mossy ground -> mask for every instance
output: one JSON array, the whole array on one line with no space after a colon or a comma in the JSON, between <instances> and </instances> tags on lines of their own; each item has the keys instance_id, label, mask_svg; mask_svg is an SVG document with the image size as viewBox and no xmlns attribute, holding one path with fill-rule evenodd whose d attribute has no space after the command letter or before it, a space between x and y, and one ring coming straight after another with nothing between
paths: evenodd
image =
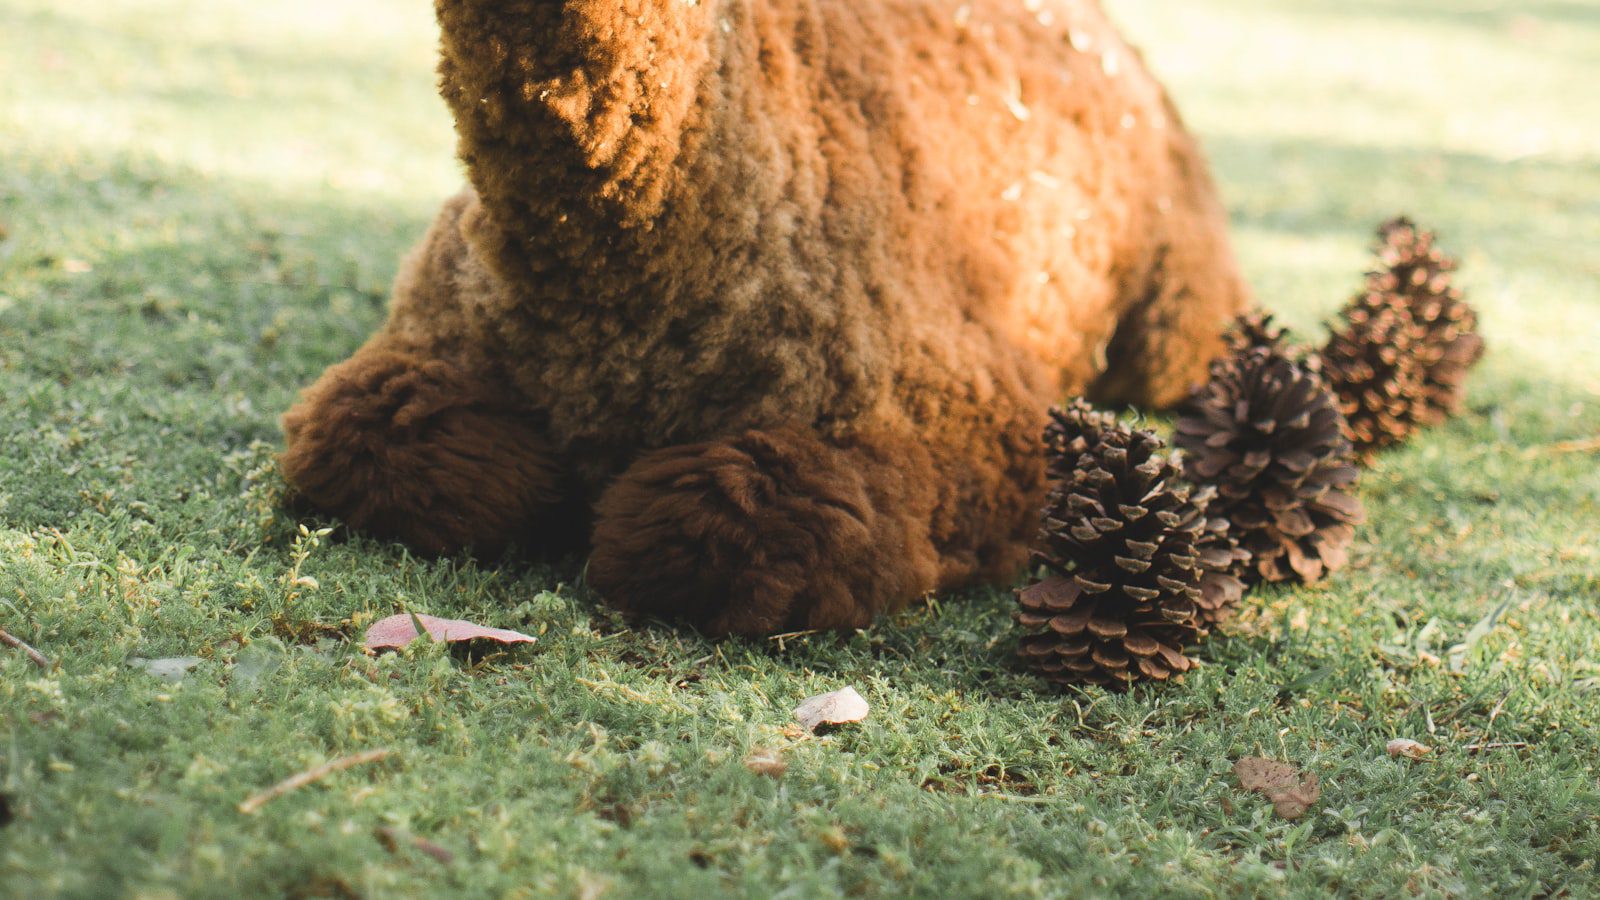
<instances>
[{"instance_id":1,"label":"mossy ground","mask_svg":"<svg viewBox=\"0 0 1600 900\"><path fill-rule=\"evenodd\" d=\"M276 416L322 367L347 355L379 321L396 261L459 179L447 116L432 91L430 8L420 1L3 0L0 15L0 625L60 661L49 673L0 647L0 892L17 896L810 895L836 892L957 896L1303 894L1595 895L1600 883L1600 469L1593 454L1555 446L1600 434L1600 7L1568 0L1460 3L1453 0L1112 1L1207 143L1230 206L1242 258L1264 302L1310 333L1356 287L1372 225L1409 211L1457 251L1491 346L1464 417L1381 459L1362 489L1371 514L1350 569L1324 587L1262 591L1184 684L1123 694L1051 694L1011 664L1010 598L1001 590L940 598L852 636L716 644L670 628L623 629L581 585L581 564L426 562L369 539L305 536L277 509ZM433 645L373 659L352 644L370 620L407 609L537 632L538 645L470 659ZM1257 753L1319 772L1325 790L1312 815L1287 823L1233 786L1230 762ZM803 740L784 730L798 699L849 683L874 705L867 722ZM380 746L395 753L239 814L242 798L321 761ZM155 678L130 658L202 657L181 684ZM781 750L789 771L776 781L741 765L754 747ZM1424 761L1389 758L1383 745L1400 736L1436 747ZM405 842L421 836L454 854L446 865Z\"/></svg>"}]
</instances>

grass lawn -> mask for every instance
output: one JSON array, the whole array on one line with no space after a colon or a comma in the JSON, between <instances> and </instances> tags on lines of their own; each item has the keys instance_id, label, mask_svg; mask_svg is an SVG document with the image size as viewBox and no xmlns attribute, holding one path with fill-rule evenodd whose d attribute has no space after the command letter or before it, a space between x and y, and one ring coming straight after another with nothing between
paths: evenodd
<instances>
[{"instance_id":1,"label":"grass lawn","mask_svg":"<svg viewBox=\"0 0 1600 900\"><path fill-rule=\"evenodd\" d=\"M580 559L551 567L419 561L391 544L306 534L278 510L277 416L323 367L346 356L380 320L396 261L460 179L447 113L433 92L431 5L421 0L0 0L0 625L60 662L51 672L0 646L0 893L14 896L809 895L836 893L990 896L1287 894L1595 896L1600 887L1600 471L1595 454L1559 445L1600 435L1600 28L1600 7L1578 0L1109 0L1208 143L1235 225L1239 251L1264 303L1312 333L1357 285L1373 225L1409 211L1459 254L1490 345L1465 416L1380 459L1362 486L1370 514L1350 568L1325 587L1263 590L1181 686L1055 695L1013 666L1009 593L941 597L855 635L716 644L668 627L624 630L582 585ZM366 623L404 609L535 632L538 644L470 660L433 645L373 658L354 647ZM1321 775L1322 800L1296 823L1236 789L1230 763L1249 754L1282 759ZM807 739L785 730L796 701L851 684L873 705L868 721ZM393 753L240 813L246 796L327 760L382 747ZM741 761L756 747L779 751L789 767L780 780L750 772ZM138 659L200 658L181 682L154 676ZM1384 744L1402 736L1436 748L1425 760L1390 758Z\"/></svg>"}]
</instances>

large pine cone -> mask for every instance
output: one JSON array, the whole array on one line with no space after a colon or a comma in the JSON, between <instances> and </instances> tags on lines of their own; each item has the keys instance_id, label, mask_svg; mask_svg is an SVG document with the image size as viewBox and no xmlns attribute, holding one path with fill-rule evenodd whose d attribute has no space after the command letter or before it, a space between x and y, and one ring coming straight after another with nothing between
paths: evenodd
<instances>
[{"instance_id":1,"label":"large pine cone","mask_svg":"<svg viewBox=\"0 0 1600 900\"><path fill-rule=\"evenodd\" d=\"M1175 444L1185 452L1184 475L1194 483L1213 486L1217 493L1210 510L1232 524L1232 535L1250 552L1248 580L1313 582L1345 564L1355 525L1364 519L1363 507L1351 490L1358 477L1351 445L1343 434L1343 422L1332 397L1315 374L1282 355L1259 347L1214 366L1212 379L1192 397L1176 424Z\"/></svg>"},{"instance_id":2,"label":"large pine cone","mask_svg":"<svg viewBox=\"0 0 1600 900\"><path fill-rule=\"evenodd\" d=\"M1155 434L1100 422L1106 426L1092 443L1080 433L1069 444L1081 449L1074 464L1049 495L1033 560L1050 572L1044 580L1019 591L1017 621L1029 632L1021 640L1020 655L1045 676L1061 684L1086 683L1119 686L1140 678L1164 680L1193 666L1182 650L1202 633L1200 604L1204 597L1199 543L1208 535L1204 502L1196 502L1188 487L1177 484L1178 473Z\"/></svg>"}]
</instances>

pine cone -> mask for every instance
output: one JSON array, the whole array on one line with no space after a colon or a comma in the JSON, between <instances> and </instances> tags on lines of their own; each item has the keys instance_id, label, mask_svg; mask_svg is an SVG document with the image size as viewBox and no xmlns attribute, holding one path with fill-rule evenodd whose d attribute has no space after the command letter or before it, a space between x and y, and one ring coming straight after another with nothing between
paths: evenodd
<instances>
[{"instance_id":1,"label":"pine cone","mask_svg":"<svg viewBox=\"0 0 1600 900\"><path fill-rule=\"evenodd\" d=\"M1421 424L1435 425L1458 412L1464 398L1466 373L1483 355L1484 343L1477 331L1477 315L1451 280L1458 262L1435 246L1433 232L1418 229L1408 218L1400 217L1383 224L1379 230L1379 258L1385 270L1370 277L1375 287L1403 297L1412 319L1415 352L1423 372Z\"/></svg>"},{"instance_id":2,"label":"pine cone","mask_svg":"<svg viewBox=\"0 0 1600 900\"><path fill-rule=\"evenodd\" d=\"M1287 329L1273 322L1273 314L1257 308L1237 316L1224 333L1224 338L1230 357L1258 347L1271 350L1287 350Z\"/></svg>"},{"instance_id":3,"label":"pine cone","mask_svg":"<svg viewBox=\"0 0 1600 900\"><path fill-rule=\"evenodd\" d=\"M1256 348L1217 367L1210 382L1194 394L1177 421L1175 444L1185 451L1184 475L1194 483L1214 486L1218 494L1210 509L1232 525L1232 534L1250 554L1248 580L1312 582L1345 564L1355 525L1364 519L1362 504L1350 491L1359 474L1334 400L1315 375L1281 354Z\"/></svg>"},{"instance_id":4,"label":"pine cone","mask_svg":"<svg viewBox=\"0 0 1600 900\"><path fill-rule=\"evenodd\" d=\"M1207 628L1221 623L1231 616L1246 592L1252 554L1242 546L1230 521L1218 514L1218 508L1214 502L1208 507L1206 526L1196 544L1200 568L1201 597L1196 601L1201 624ZM1200 490L1214 496L1214 489L1207 487Z\"/></svg>"},{"instance_id":5,"label":"pine cone","mask_svg":"<svg viewBox=\"0 0 1600 900\"><path fill-rule=\"evenodd\" d=\"M1078 397L1065 406L1053 407L1049 412L1049 419L1044 432L1048 476L1053 481L1061 481L1070 476L1080 456L1097 443L1103 434L1122 427L1114 414L1096 411L1085 399Z\"/></svg>"},{"instance_id":6,"label":"pine cone","mask_svg":"<svg viewBox=\"0 0 1600 900\"><path fill-rule=\"evenodd\" d=\"M1044 675L1059 684L1087 683L1120 686L1140 678L1164 680L1193 666L1182 650L1201 634L1202 571L1197 545L1208 527L1203 504L1193 501L1188 487L1176 485L1178 471L1169 459L1157 453L1164 445L1154 434L1117 425L1101 432L1093 444L1079 437L1084 446L1074 465L1049 495L1033 560L1050 572L1044 580L1019 591L1017 620L1028 632L1020 641L1020 655Z\"/></svg>"},{"instance_id":7,"label":"pine cone","mask_svg":"<svg viewBox=\"0 0 1600 900\"><path fill-rule=\"evenodd\" d=\"M1346 434L1361 458L1404 440L1421 426L1436 424L1460 408L1466 372L1483 354L1483 342L1476 332L1476 314L1450 283L1456 262L1433 246L1433 236L1402 217L1386 222L1378 230L1377 269L1368 273L1365 290L1345 306L1322 352L1322 370L1346 420Z\"/></svg>"},{"instance_id":8,"label":"pine cone","mask_svg":"<svg viewBox=\"0 0 1600 900\"><path fill-rule=\"evenodd\" d=\"M1439 352L1425 371L1423 388L1426 407L1423 420L1425 424L1437 424L1460 412L1465 396L1465 381L1468 370L1481 359L1485 351L1485 344L1480 335L1471 330L1461 330L1454 337L1446 338L1441 336L1454 329L1442 328L1436 333L1441 335L1438 341Z\"/></svg>"},{"instance_id":9,"label":"pine cone","mask_svg":"<svg viewBox=\"0 0 1600 900\"><path fill-rule=\"evenodd\" d=\"M1424 373L1413 350L1413 327L1408 313L1391 305L1389 294L1367 293L1353 300L1341 313L1342 323L1333 327L1328 341L1321 352L1322 371L1335 395L1338 408L1345 421L1344 432L1359 457L1369 458L1377 451L1399 443L1412 436L1427 415L1423 395Z\"/></svg>"}]
</instances>

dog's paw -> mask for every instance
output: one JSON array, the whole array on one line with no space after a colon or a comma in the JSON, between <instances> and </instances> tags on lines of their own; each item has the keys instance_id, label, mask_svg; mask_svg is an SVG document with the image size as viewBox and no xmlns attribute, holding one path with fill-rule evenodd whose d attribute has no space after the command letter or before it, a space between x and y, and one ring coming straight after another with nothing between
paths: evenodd
<instances>
[{"instance_id":1,"label":"dog's paw","mask_svg":"<svg viewBox=\"0 0 1600 900\"><path fill-rule=\"evenodd\" d=\"M625 611L685 619L713 636L769 634L796 629L861 627L905 592L895 575L909 561L884 558L883 512L875 509L858 460L802 431L751 431L727 440L669 448L644 456L611 485L599 501L588 579L608 603Z\"/></svg>"},{"instance_id":2,"label":"dog's paw","mask_svg":"<svg viewBox=\"0 0 1600 900\"><path fill-rule=\"evenodd\" d=\"M495 402L491 391L447 362L382 351L366 351L328 370L282 419L288 446L280 460L283 473L301 502L375 536L400 540L426 555L448 554L468 547L492 555L527 533L537 513L558 499L558 472L543 449L543 441L525 417Z\"/></svg>"}]
</instances>

